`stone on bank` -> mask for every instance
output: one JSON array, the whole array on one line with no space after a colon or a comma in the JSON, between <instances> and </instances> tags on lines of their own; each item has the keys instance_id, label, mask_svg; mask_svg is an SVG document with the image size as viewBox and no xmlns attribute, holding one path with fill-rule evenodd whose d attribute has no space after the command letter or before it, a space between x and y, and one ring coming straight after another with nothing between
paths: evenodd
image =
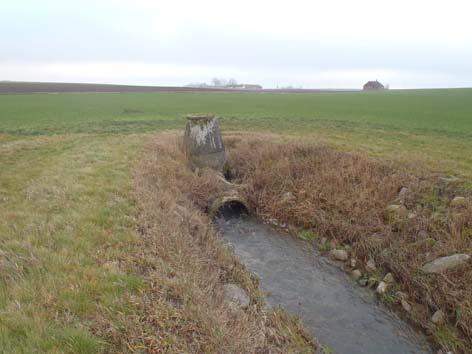
<instances>
[{"instance_id":1,"label":"stone on bank","mask_svg":"<svg viewBox=\"0 0 472 354\"><path fill-rule=\"evenodd\" d=\"M457 196L455 197L454 197L450 203L450 206L453 207L458 207L465 206L467 203L467 199L465 197Z\"/></svg>"},{"instance_id":2,"label":"stone on bank","mask_svg":"<svg viewBox=\"0 0 472 354\"><path fill-rule=\"evenodd\" d=\"M463 265L467 264L470 258L470 256L466 254L454 254L454 255L443 257L438 258L431 262L425 264L421 269L426 273L440 273L457 267Z\"/></svg>"},{"instance_id":3,"label":"stone on bank","mask_svg":"<svg viewBox=\"0 0 472 354\"><path fill-rule=\"evenodd\" d=\"M250 299L245 290L244 290L235 284L229 283L231 284L225 284L223 287L225 296L225 300L233 306L240 307L246 307L250 304Z\"/></svg>"},{"instance_id":4,"label":"stone on bank","mask_svg":"<svg viewBox=\"0 0 472 354\"><path fill-rule=\"evenodd\" d=\"M341 261L346 261L348 258L348 252L345 250L339 249L335 249L330 251L330 256L336 260Z\"/></svg>"},{"instance_id":5,"label":"stone on bank","mask_svg":"<svg viewBox=\"0 0 472 354\"><path fill-rule=\"evenodd\" d=\"M431 320L433 323L439 325L444 323L445 319L445 315L443 311L441 310L439 310L435 312L432 317Z\"/></svg>"},{"instance_id":6,"label":"stone on bank","mask_svg":"<svg viewBox=\"0 0 472 354\"><path fill-rule=\"evenodd\" d=\"M352 271L351 275L354 280L359 280L362 276L362 274L360 270L356 269Z\"/></svg>"}]
</instances>

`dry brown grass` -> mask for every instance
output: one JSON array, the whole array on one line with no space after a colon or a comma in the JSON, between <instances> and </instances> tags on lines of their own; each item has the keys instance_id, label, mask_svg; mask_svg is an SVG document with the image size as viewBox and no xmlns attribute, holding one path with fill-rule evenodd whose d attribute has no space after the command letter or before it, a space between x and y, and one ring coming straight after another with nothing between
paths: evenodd
<instances>
[{"instance_id":1,"label":"dry brown grass","mask_svg":"<svg viewBox=\"0 0 472 354\"><path fill-rule=\"evenodd\" d=\"M460 252L472 254L472 203L460 208L452 208L448 206L454 195L464 195L457 184L440 182L437 177L425 172L413 175L396 164L358 154L340 152L328 147L310 144L280 143L261 135L249 137L235 136L226 138L226 144L229 148L229 160L233 176L240 182L246 184L245 196L259 216L266 218L275 218L280 222L292 225L296 230L309 229L329 238L339 245L352 245L353 255L364 263L372 257L380 267L380 273L392 272L400 285L391 290L402 290L408 293L414 308L411 318L430 332L441 345L457 351L471 352L472 344L472 269L470 265L441 275L426 275L420 269L423 264L438 257ZM393 203L403 203L415 216L393 225L385 220L385 207ZM448 316L450 327L434 327L429 320L432 313L441 308ZM408 192L404 200L399 200L399 192L402 187L408 187ZM294 197L283 197L289 191Z\"/></svg>"},{"instance_id":2,"label":"dry brown grass","mask_svg":"<svg viewBox=\"0 0 472 354\"><path fill-rule=\"evenodd\" d=\"M188 169L175 135L162 134L147 146L144 158L138 166L135 177L136 199L138 203L142 254L130 255L126 266L140 273L145 277L146 288L141 294L130 299L138 310L132 314L124 314L123 327L117 328L104 316L101 326L96 328L96 333L105 338L107 342L116 344L113 350L156 353L311 353L315 347L298 320L292 318L280 311L264 311L262 298L257 281L234 257L219 238L209 219L203 211L211 197L219 190L213 174L203 170L198 176ZM248 291L252 302L247 309L234 309L224 300L222 285L228 282L236 283Z\"/></svg>"}]
</instances>

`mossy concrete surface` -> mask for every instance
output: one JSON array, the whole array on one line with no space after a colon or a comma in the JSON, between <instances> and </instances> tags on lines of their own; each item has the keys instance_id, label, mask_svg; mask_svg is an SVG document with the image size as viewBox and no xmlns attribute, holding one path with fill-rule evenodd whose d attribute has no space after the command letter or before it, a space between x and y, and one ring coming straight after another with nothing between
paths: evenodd
<instances>
[{"instance_id":1,"label":"mossy concrete surface","mask_svg":"<svg viewBox=\"0 0 472 354\"><path fill-rule=\"evenodd\" d=\"M225 150L217 118L212 115L188 115L184 138L184 145L187 157L193 168L211 168L217 170L222 171L226 160L225 154Z\"/></svg>"}]
</instances>

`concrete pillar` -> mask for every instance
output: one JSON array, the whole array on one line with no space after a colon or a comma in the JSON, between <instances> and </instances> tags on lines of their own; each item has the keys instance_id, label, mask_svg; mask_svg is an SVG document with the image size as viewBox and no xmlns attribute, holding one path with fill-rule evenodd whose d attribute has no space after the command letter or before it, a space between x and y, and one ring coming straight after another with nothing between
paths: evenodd
<instances>
[{"instance_id":1,"label":"concrete pillar","mask_svg":"<svg viewBox=\"0 0 472 354\"><path fill-rule=\"evenodd\" d=\"M214 115L201 114L197 115L187 115L187 122L184 137L184 146L187 157L193 168L203 168L208 167L222 172L226 160L225 151L218 122Z\"/></svg>"}]
</instances>

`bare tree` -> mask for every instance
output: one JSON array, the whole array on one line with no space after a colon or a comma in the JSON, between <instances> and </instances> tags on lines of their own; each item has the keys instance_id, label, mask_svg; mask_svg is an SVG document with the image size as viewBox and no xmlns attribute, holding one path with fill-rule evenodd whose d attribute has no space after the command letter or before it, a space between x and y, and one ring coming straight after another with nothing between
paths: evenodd
<instances>
[{"instance_id":1,"label":"bare tree","mask_svg":"<svg viewBox=\"0 0 472 354\"><path fill-rule=\"evenodd\" d=\"M231 78L230 79L220 78L214 77L211 81L212 85L216 87L233 87L237 85L238 84L236 80L237 79Z\"/></svg>"},{"instance_id":2,"label":"bare tree","mask_svg":"<svg viewBox=\"0 0 472 354\"><path fill-rule=\"evenodd\" d=\"M237 86L238 83L236 79L232 78L231 77L228 81L227 85L233 87Z\"/></svg>"}]
</instances>

